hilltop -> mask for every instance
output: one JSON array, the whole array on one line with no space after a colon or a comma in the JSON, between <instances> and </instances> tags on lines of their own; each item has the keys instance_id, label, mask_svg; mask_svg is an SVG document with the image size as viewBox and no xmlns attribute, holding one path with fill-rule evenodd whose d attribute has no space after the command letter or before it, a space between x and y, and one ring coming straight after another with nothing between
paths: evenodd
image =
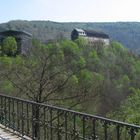
<instances>
[{"instance_id":1,"label":"hilltop","mask_svg":"<svg viewBox=\"0 0 140 140\"><path fill-rule=\"evenodd\" d=\"M33 33L34 38L37 38L44 42L45 42L48 40L54 39L58 39L62 37L69 39L70 39L70 35L73 28L80 28L94 30L101 31L107 33L110 37L111 40L115 40L122 43L124 46L137 53L138 54L140 54L140 39L139 41L140 35L140 23L138 22L113 22L105 23L107 22L101 23L83 23L77 22L61 23L49 21L32 21L18 20L14 20L16 21L12 21L5 23L0 24L0 31L2 31L8 29L22 30L30 32L32 35Z\"/></svg>"}]
</instances>

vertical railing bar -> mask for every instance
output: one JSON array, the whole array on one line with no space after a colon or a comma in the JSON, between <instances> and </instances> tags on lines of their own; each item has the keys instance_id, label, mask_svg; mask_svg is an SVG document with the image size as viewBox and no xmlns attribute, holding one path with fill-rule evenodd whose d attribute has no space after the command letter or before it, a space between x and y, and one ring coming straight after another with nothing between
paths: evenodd
<instances>
[{"instance_id":1,"label":"vertical railing bar","mask_svg":"<svg viewBox=\"0 0 140 140\"><path fill-rule=\"evenodd\" d=\"M52 127L52 108L48 108L50 109L50 132L51 130L50 134L51 132L50 136L51 140L53 140Z\"/></svg>"},{"instance_id":2,"label":"vertical railing bar","mask_svg":"<svg viewBox=\"0 0 140 140\"><path fill-rule=\"evenodd\" d=\"M96 138L96 120L94 118L92 122L93 128L93 134L92 139L95 140Z\"/></svg>"},{"instance_id":3,"label":"vertical railing bar","mask_svg":"<svg viewBox=\"0 0 140 140\"><path fill-rule=\"evenodd\" d=\"M27 125L27 135L29 135L29 103L26 103L26 110L27 108L26 112L27 110L26 115L27 119L26 117L27 121L26 119L27 123L26 121Z\"/></svg>"},{"instance_id":4,"label":"vertical railing bar","mask_svg":"<svg viewBox=\"0 0 140 140\"><path fill-rule=\"evenodd\" d=\"M20 127L19 116L20 118L19 113L19 101L17 99L17 129L20 131L19 125Z\"/></svg>"},{"instance_id":5,"label":"vertical railing bar","mask_svg":"<svg viewBox=\"0 0 140 140\"><path fill-rule=\"evenodd\" d=\"M107 132L107 122L105 120L104 125L104 132L105 140L109 139L106 137L108 137Z\"/></svg>"},{"instance_id":6,"label":"vertical railing bar","mask_svg":"<svg viewBox=\"0 0 140 140\"><path fill-rule=\"evenodd\" d=\"M74 126L73 127L75 132L76 128L76 115L74 113L74 115L73 118L74 116L73 120L73 124Z\"/></svg>"},{"instance_id":7,"label":"vertical railing bar","mask_svg":"<svg viewBox=\"0 0 140 140\"><path fill-rule=\"evenodd\" d=\"M46 123L47 121L46 127L46 131L47 139L50 140L50 132L51 134L50 127L50 122L49 124L50 120L49 122L50 117L49 119L50 115L49 112L50 114L49 110L50 111L48 107L46 109L47 113L46 111Z\"/></svg>"},{"instance_id":8,"label":"vertical railing bar","mask_svg":"<svg viewBox=\"0 0 140 140\"><path fill-rule=\"evenodd\" d=\"M23 100L21 103L21 119L22 119L21 123L22 127L21 125L22 129L21 127L22 131L21 129L22 135L23 137L24 133L24 119L23 106Z\"/></svg>"},{"instance_id":9,"label":"vertical railing bar","mask_svg":"<svg viewBox=\"0 0 140 140\"><path fill-rule=\"evenodd\" d=\"M4 108L3 101L3 97L1 97L1 122L3 125L3 120L4 118L3 119L4 115Z\"/></svg>"},{"instance_id":10,"label":"vertical railing bar","mask_svg":"<svg viewBox=\"0 0 140 140\"><path fill-rule=\"evenodd\" d=\"M9 120L8 118L9 124L9 128L11 128L11 107L10 106L11 100L12 99L8 98L8 113L9 111L8 116Z\"/></svg>"},{"instance_id":11,"label":"vertical railing bar","mask_svg":"<svg viewBox=\"0 0 140 140\"><path fill-rule=\"evenodd\" d=\"M50 130L49 117L50 114L48 113L50 113L48 108L46 108L47 114L46 112L46 117L47 127L46 125L47 133L46 131L47 135L47 140L51 139L50 138Z\"/></svg>"},{"instance_id":12,"label":"vertical railing bar","mask_svg":"<svg viewBox=\"0 0 140 140\"><path fill-rule=\"evenodd\" d=\"M60 114L59 116L59 110L57 110L57 132L58 140L60 140L60 116L59 118Z\"/></svg>"},{"instance_id":13,"label":"vertical railing bar","mask_svg":"<svg viewBox=\"0 0 140 140\"><path fill-rule=\"evenodd\" d=\"M32 139L35 140L35 136L34 138L35 135L34 132L35 134L34 129L34 104L30 104L32 105Z\"/></svg>"},{"instance_id":14,"label":"vertical railing bar","mask_svg":"<svg viewBox=\"0 0 140 140\"><path fill-rule=\"evenodd\" d=\"M74 132L73 136L74 134L74 140L76 136L76 116L77 115L73 114L73 134Z\"/></svg>"},{"instance_id":15,"label":"vertical railing bar","mask_svg":"<svg viewBox=\"0 0 140 140\"><path fill-rule=\"evenodd\" d=\"M83 116L83 121L82 119L83 123L83 140L85 139L85 116Z\"/></svg>"},{"instance_id":16,"label":"vertical railing bar","mask_svg":"<svg viewBox=\"0 0 140 140\"><path fill-rule=\"evenodd\" d=\"M46 120L46 108L44 106L43 110L44 118L44 140L49 139L47 138L46 129L46 125L47 127Z\"/></svg>"},{"instance_id":17,"label":"vertical railing bar","mask_svg":"<svg viewBox=\"0 0 140 140\"><path fill-rule=\"evenodd\" d=\"M65 140L67 140L67 112L65 112Z\"/></svg>"},{"instance_id":18,"label":"vertical railing bar","mask_svg":"<svg viewBox=\"0 0 140 140\"><path fill-rule=\"evenodd\" d=\"M7 122L6 124L7 118L7 109L6 105L7 107L6 101L6 97L4 97L4 119L5 117L4 121L4 125L7 126Z\"/></svg>"},{"instance_id":19,"label":"vertical railing bar","mask_svg":"<svg viewBox=\"0 0 140 140\"><path fill-rule=\"evenodd\" d=\"M41 106L37 105L38 112L36 113L38 113L37 116L37 120L36 124L37 122L38 135L38 140L40 140L40 128L41 130L40 123L40 118Z\"/></svg>"},{"instance_id":20,"label":"vertical railing bar","mask_svg":"<svg viewBox=\"0 0 140 140\"><path fill-rule=\"evenodd\" d=\"M136 136L134 128L130 128L130 132L129 132L131 136L131 140L134 140L135 138L135 134Z\"/></svg>"},{"instance_id":21,"label":"vertical railing bar","mask_svg":"<svg viewBox=\"0 0 140 140\"><path fill-rule=\"evenodd\" d=\"M3 125L5 123L4 119L5 121L5 104L4 99L6 99L2 97L2 112L3 116L2 123Z\"/></svg>"},{"instance_id":22,"label":"vertical railing bar","mask_svg":"<svg viewBox=\"0 0 140 140\"><path fill-rule=\"evenodd\" d=\"M13 113L12 118L13 126L13 130L14 132L16 128L15 127L15 118L14 120L15 116L14 117L15 113L15 108L14 99L12 99L12 115Z\"/></svg>"},{"instance_id":23,"label":"vertical railing bar","mask_svg":"<svg viewBox=\"0 0 140 140\"><path fill-rule=\"evenodd\" d=\"M118 124L116 128L117 130L117 140L120 140L120 126Z\"/></svg>"}]
</instances>

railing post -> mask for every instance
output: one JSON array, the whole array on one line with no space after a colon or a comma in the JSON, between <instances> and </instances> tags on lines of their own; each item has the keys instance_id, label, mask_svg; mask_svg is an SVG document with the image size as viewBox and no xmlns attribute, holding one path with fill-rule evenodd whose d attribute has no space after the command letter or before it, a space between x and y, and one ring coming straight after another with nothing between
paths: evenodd
<instances>
[{"instance_id":1,"label":"railing post","mask_svg":"<svg viewBox=\"0 0 140 140\"><path fill-rule=\"evenodd\" d=\"M0 98L0 123L3 123L4 110L3 103L3 98Z\"/></svg>"},{"instance_id":2,"label":"railing post","mask_svg":"<svg viewBox=\"0 0 140 140\"><path fill-rule=\"evenodd\" d=\"M53 131L52 126L53 128L52 124L53 126L52 121L52 115L53 111L52 113L52 108L50 108L50 140L53 140Z\"/></svg>"},{"instance_id":3,"label":"railing post","mask_svg":"<svg viewBox=\"0 0 140 140\"><path fill-rule=\"evenodd\" d=\"M83 123L83 139L85 139L85 121L86 123L85 119L86 119L84 115L82 119Z\"/></svg>"},{"instance_id":4,"label":"railing post","mask_svg":"<svg viewBox=\"0 0 140 140\"><path fill-rule=\"evenodd\" d=\"M92 139L92 140L96 140L96 120L94 118L92 121L93 128Z\"/></svg>"},{"instance_id":5,"label":"railing post","mask_svg":"<svg viewBox=\"0 0 140 140\"><path fill-rule=\"evenodd\" d=\"M134 140L135 138L136 132L135 134L135 129L134 128L130 128L129 134L131 135L131 140Z\"/></svg>"},{"instance_id":6,"label":"railing post","mask_svg":"<svg viewBox=\"0 0 140 140\"><path fill-rule=\"evenodd\" d=\"M39 119L39 114L40 116L39 111L40 113L39 109L39 105L37 104L32 104L32 131L33 135L32 133L33 140L39 140L40 138L39 131L40 133Z\"/></svg>"},{"instance_id":7,"label":"railing post","mask_svg":"<svg viewBox=\"0 0 140 140\"><path fill-rule=\"evenodd\" d=\"M108 125L107 127L107 122L105 120L104 125L104 134L105 140L109 139L108 138L107 129Z\"/></svg>"},{"instance_id":8,"label":"railing post","mask_svg":"<svg viewBox=\"0 0 140 140\"><path fill-rule=\"evenodd\" d=\"M67 122L68 124L67 117L67 113L64 113L64 117L65 125L65 133L66 131L65 136L65 140L67 140L67 124L68 126Z\"/></svg>"},{"instance_id":9,"label":"railing post","mask_svg":"<svg viewBox=\"0 0 140 140\"><path fill-rule=\"evenodd\" d=\"M22 124L21 127L22 137L24 134L24 120L25 118L23 110L23 105L24 105L22 101L21 104L21 120L22 118L21 123Z\"/></svg>"},{"instance_id":10,"label":"railing post","mask_svg":"<svg viewBox=\"0 0 140 140\"><path fill-rule=\"evenodd\" d=\"M117 140L120 140L120 126L118 124L116 128L117 134Z\"/></svg>"}]
</instances>

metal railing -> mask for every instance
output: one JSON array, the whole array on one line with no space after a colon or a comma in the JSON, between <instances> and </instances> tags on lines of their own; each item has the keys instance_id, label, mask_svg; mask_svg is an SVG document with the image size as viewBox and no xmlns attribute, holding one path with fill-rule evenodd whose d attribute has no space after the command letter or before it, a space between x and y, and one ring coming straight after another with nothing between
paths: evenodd
<instances>
[{"instance_id":1,"label":"metal railing","mask_svg":"<svg viewBox=\"0 0 140 140\"><path fill-rule=\"evenodd\" d=\"M26 135L27 136L34 140L140 140L140 136L139 129L140 131L140 126L134 125L113 120L97 116L95 116L70 110L57 107L49 105L37 103L32 101L29 101L13 97L2 95L0 93L0 123L9 128L13 129L13 131L19 132L22 136Z\"/></svg>"}]
</instances>

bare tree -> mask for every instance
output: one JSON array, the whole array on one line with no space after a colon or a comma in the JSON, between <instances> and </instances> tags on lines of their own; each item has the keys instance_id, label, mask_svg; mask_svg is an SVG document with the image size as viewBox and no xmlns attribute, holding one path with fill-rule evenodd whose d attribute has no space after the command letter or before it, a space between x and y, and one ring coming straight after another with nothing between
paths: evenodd
<instances>
[{"instance_id":1,"label":"bare tree","mask_svg":"<svg viewBox=\"0 0 140 140\"><path fill-rule=\"evenodd\" d=\"M48 46L37 43L35 43L35 46L31 48L30 52L27 56L19 58L20 59L13 63L11 68L5 72L4 76L7 80L11 82L15 88L16 96L22 96L23 98L27 98L35 101L41 103L47 103L56 104L56 102L69 100L76 99L81 100L84 96L84 99L88 91L84 85L82 87L74 85L72 80L73 76L78 75L79 72L85 68L84 64L79 63L80 59L80 58L77 53L67 48L63 48L60 43L56 43L47 45Z\"/></svg>"}]
</instances>

